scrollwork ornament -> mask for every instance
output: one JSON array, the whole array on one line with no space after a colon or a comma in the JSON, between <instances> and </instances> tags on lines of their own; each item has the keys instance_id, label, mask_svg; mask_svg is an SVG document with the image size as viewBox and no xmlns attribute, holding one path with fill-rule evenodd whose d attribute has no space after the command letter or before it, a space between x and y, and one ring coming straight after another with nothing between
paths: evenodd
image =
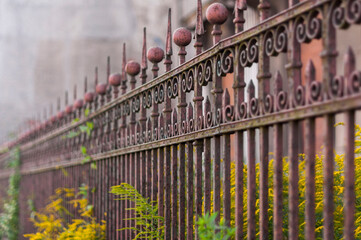
<instances>
[{"instance_id":1,"label":"scrollwork ornament","mask_svg":"<svg viewBox=\"0 0 361 240\"><path fill-rule=\"evenodd\" d=\"M275 50L279 53L283 52L287 52L287 38L288 40L287 32L287 28L285 25L281 25L277 28L275 37L274 46Z\"/></svg>"},{"instance_id":2,"label":"scrollwork ornament","mask_svg":"<svg viewBox=\"0 0 361 240\"><path fill-rule=\"evenodd\" d=\"M164 84L162 83L160 84L159 85L159 94L158 98L160 104L161 103L164 101L165 94L164 96Z\"/></svg>"},{"instance_id":3,"label":"scrollwork ornament","mask_svg":"<svg viewBox=\"0 0 361 240\"><path fill-rule=\"evenodd\" d=\"M257 116L259 113L259 103L258 99L254 98L253 97L250 101L249 106L250 116Z\"/></svg>"},{"instance_id":4,"label":"scrollwork ornament","mask_svg":"<svg viewBox=\"0 0 361 240\"><path fill-rule=\"evenodd\" d=\"M234 120L234 107L231 105L227 105L226 107L225 105L223 116L223 121L224 123L231 122Z\"/></svg>"},{"instance_id":5,"label":"scrollwork ornament","mask_svg":"<svg viewBox=\"0 0 361 240\"><path fill-rule=\"evenodd\" d=\"M258 61L258 49L257 42L258 42L256 38L252 38L248 43L247 50L247 59L249 63L249 67L250 66L254 63L257 63Z\"/></svg>"},{"instance_id":6,"label":"scrollwork ornament","mask_svg":"<svg viewBox=\"0 0 361 240\"><path fill-rule=\"evenodd\" d=\"M336 1L331 13L331 20L334 27L342 29L346 29L349 25L347 21L346 22L345 9L340 5L342 5L342 1Z\"/></svg>"},{"instance_id":7,"label":"scrollwork ornament","mask_svg":"<svg viewBox=\"0 0 361 240\"><path fill-rule=\"evenodd\" d=\"M185 92L183 93L187 92L187 86L186 79L187 77L185 72L183 72L181 76L181 84L182 92Z\"/></svg>"},{"instance_id":8,"label":"scrollwork ornament","mask_svg":"<svg viewBox=\"0 0 361 240\"><path fill-rule=\"evenodd\" d=\"M173 136L179 135L178 134L178 123L174 123L173 126Z\"/></svg>"},{"instance_id":9,"label":"scrollwork ornament","mask_svg":"<svg viewBox=\"0 0 361 240\"><path fill-rule=\"evenodd\" d=\"M146 103L147 108L150 108L152 105L152 92L153 91L149 90L147 92L147 105Z\"/></svg>"},{"instance_id":10,"label":"scrollwork ornament","mask_svg":"<svg viewBox=\"0 0 361 240\"><path fill-rule=\"evenodd\" d=\"M310 99L311 97L310 101L312 102L316 102L321 100L322 86L323 85L319 82L315 81L313 81L310 86L310 90L309 88L310 94Z\"/></svg>"},{"instance_id":11,"label":"scrollwork ornament","mask_svg":"<svg viewBox=\"0 0 361 240\"><path fill-rule=\"evenodd\" d=\"M212 60L210 59L208 59L205 64L205 75L204 80L205 78L205 84L207 85L209 81L210 83L212 80L212 75L213 71L212 66Z\"/></svg>"},{"instance_id":12,"label":"scrollwork ornament","mask_svg":"<svg viewBox=\"0 0 361 240\"><path fill-rule=\"evenodd\" d=\"M246 102L242 102L239 106L239 110L237 111L239 111L239 115L240 119L246 119L247 117L247 104Z\"/></svg>"},{"instance_id":13,"label":"scrollwork ornament","mask_svg":"<svg viewBox=\"0 0 361 240\"><path fill-rule=\"evenodd\" d=\"M353 71L349 77L350 79L350 85L349 89L352 95L353 94L360 92L361 82L361 72L359 71Z\"/></svg>"},{"instance_id":14,"label":"scrollwork ornament","mask_svg":"<svg viewBox=\"0 0 361 240\"><path fill-rule=\"evenodd\" d=\"M189 119L188 124L188 132L192 132L194 129L194 120L193 119Z\"/></svg>"},{"instance_id":15,"label":"scrollwork ornament","mask_svg":"<svg viewBox=\"0 0 361 240\"><path fill-rule=\"evenodd\" d=\"M272 29L265 34L264 47L265 52L267 55L268 56L276 56L277 54L277 53L274 47L274 34Z\"/></svg>"},{"instance_id":16,"label":"scrollwork ornament","mask_svg":"<svg viewBox=\"0 0 361 240\"><path fill-rule=\"evenodd\" d=\"M178 77L174 77L172 80L172 98L174 98L178 96Z\"/></svg>"},{"instance_id":17,"label":"scrollwork ornament","mask_svg":"<svg viewBox=\"0 0 361 240\"><path fill-rule=\"evenodd\" d=\"M286 92L282 91L280 91L277 95L277 110L280 111L286 109L287 109L288 105L288 96Z\"/></svg>"},{"instance_id":18,"label":"scrollwork ornament","mask_svg":"<svg viewBox=\"0 0 361 240\"><path fill-rule=\"evenodd\" d=\"M319 12L317 11L314 11L310 12L307 19L307 23L306 34L309 39L317 39L321 38L322 34L322 20L317 17L319 14Z\"/></svg>"},{"instance_id":19,"label":"scrollwork ornament","mask_svg":"<svg viewBox=\"0 0 361 240\"><path fill-rule=\"evenodd\" d=\"M166 135L165 134L166 139L167 137L171 137L172 135L172 125L171 124L167 124Z\"/></svg>"},{"instance_id":20,"label":"scrollwork ornament","mask_svg":"<svg viewBox=\"0 0 361 240\"><path fill-rule=\"evenodd\" d=\"M233 49L229 48L223 51L225 52L222 53L221 62L221 68L222 72L224 75L228 73L232 73L233 71L233 58L234 54L233 53Z\"/></svg>"},{"instance_id":21,"label":"scrollwork ornament","mask_svg":"<svg viewBox=\"0 0 361 240\"><path fill-rule=\"evenodd\" d=\"M208 128L212 127L213 123L212 112L207 112L205 118L205 127Z\"/></svg>"},{"instance_id":22,"label":"scrollwork ornament","mask_svg":"<svg viewBox=\"0 0 361 240\"><path fill-rule=\"evenodd\" d=\"M357 24L361 23L361 1L359 0L348 0L346 6L346 17L347 21L351 24Z\"/></svg>"},{"instance_id":23,"label":"scrollwork ornament","mask_svg":"<svg viewBox=\"0 0 361 240\"><path fill-rule=\"evenodd\" d=\"M158 128L154 128L153 133L153 141L159 140L158 139Z\"/></svg>"},{"instance_id":24,"label":"scrollwork ornament","mask_svg":"<svg viewBox=\"0 0 361 240\"><path fill-rule=\"evenodd\" d=\"M183 120L181 126L180 130L181 130L180 134L184 134L187 133L187 121Z\"/></svg>"},{"instance_id":25,"label":"scrollwork ornament","mask_svg":"<svg viewBox=\"0 0 361 240\"><path fill-rule=\"evenodd\" d=\"M305 21L303 17L301 17L296 20L295 28L296 40L300 43L309 43L310 41L311 40L307 37L306 30Z\"/></svg>"},{"instance_id":26,"label":"scrollwork ornament","mask_svg":"<svg viewBox=\"0 0 361 240\"><path fill-rule=\"evenodd\" d=\"M204 65L205 64L201 63L197 66L197 81L200 87L201 86L205 86L205 78L204 69Z\"/></svg>"},{"instance_id":27,"label":"scrollwork ornament","mask_svg":"<svg viewBox=\"0 0 361 240\"><path fill-rule=\"evenodd\" d=\"M219 78L219 76L224 76L222 72L221 61L221 56L219 53L215 59L216 63L216 74Z\"/></svg>"},{"instance_id":28,"label":"scrollwork ornament","mask_svg":"<svg viewBox=\"0 0 361 240\"><path fill-rule=\"evenodd\" d=\"M220 125L222 122L222 111L219 107L216 112L215 123L215 125Z\"/></svg>"},{"instance_id":29,"label":"scrollwork ornament","mask_svg":"<svg viewBox=\"0 0 361 240\"><path fill-rule=\"evenodd\" d=\"M169 79L166 83L167 97L171 99L173 95L172 83L173 82Z\"/></svg>"},{"instance_id":30,"label":"scrollwork ornament","mask_svg":"<svg viewBox=\"0 0 361 240\"><path fill-rule=\"evenodd\" d=\"M151 130L148 130L148 136L147 134L148 140L148 142L151 142L152 141L152 137Z\"/></svg>"},{"instance_id":31,"label":"scrollwork ornament","mask_svg":"<svg viewBox=\"0 0 361 240\"><path fill-rule=\"evenodd\" d=\"M304 86L301 85L297 87L295 93L295 100L294 98L296 106L301 106L305 104L305 93Z\"/></svg>"},{"instance_id":32,"label":"scrollwork ornament","mask_svg":"<svg viewBox=\"0 0 361 240\"><path fill-rule=\"evenodd\" d=\"M157 105L159 102L159 86L160 85L154 87L154 95L153 93L154 97L154 101Z\"/></svg>"},{"instance_id":33,"label":"scrollwork ornament","mask_svg":"<svg viewBox=\"0 0 361 240\"><path fill-rule=\"evenodd\" d=\"M264 100L264 109L265 113L272 113L273 111L273 107L274 105L273 100L273 96L269 94L268 93Z\"/></svg>"},{"instance_id":34,"label":"scrollwork ornament","mask_svg":"<svg viewBox=\"0 0 361 240\"><path fill-rule=\"evenodd\" d=\"M194 73L193 69L190 69L187 74L186 82L186 86L187 92L191 92L193 90L194 82Z\"/></svg>"},{"instance_id":35,"label":"scrollwork ornament","mask_svg":"<svg viewBox=\"0 0 361 240\"><path fill-rule=\"evenodd\" d=\"M342 76L336 76L332 78L330 84L330 91L332 96L337 97L341 97L343 96L344 88L344 82L345 84L344 77Z\"/></svg>"},{"instance_id":36,"label":"scrollwork ornament","mask_svg":"<svg viewBox=\"0 0 361 240\"><path fill-rule=\"evenodd\" d=\"M250 66L247 64L249 64L247 54L248 56L247 51L247 46L245 43L240 46L239 61L242 67Z\"/></svg>"}]
</instances>

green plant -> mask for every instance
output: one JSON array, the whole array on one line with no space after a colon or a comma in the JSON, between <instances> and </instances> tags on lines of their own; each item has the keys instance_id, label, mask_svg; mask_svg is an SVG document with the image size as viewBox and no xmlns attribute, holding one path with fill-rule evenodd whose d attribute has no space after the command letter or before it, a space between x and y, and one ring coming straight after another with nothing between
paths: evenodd
<instances>
[{"instance_id":1,"label":"green plant","mask_svg":"<svg viewBox=\"0 0 361 240\"><path fill-rule=\"evenodd\" d=\"M133 218L122 219L125 220L136 220L136 227L125 228L119 229L122 230L130 229L136 232L135 239L143 238L147 237L150 239L163 239L164 233L164 228L163 224L164 218L159 216L158 215L158 208L156 202L149 202L148 198L144 198L134 187L126 183L122 183L116 186L112 186L110 192L120 197L116 200L124 201L128 200L134 203L134 207L125 209L128 211L135 211L135 217Z\"/></svg>"},{"instance_id":2,"label":"green plant","mask_svg":"<svg viewBox=\"0 0 361 240\"><path fill-rule=\"evenodd\" d=\"M218 214L219 213L211 213L213 214L206 213L206 214L199 218L196 224L198 225L198 235L199 239L204 240L225 240L230 239L235 236L235 234L236 228L228 227L225 223L223 219L220 221L219 226L216 222L216 218Z\"/></svg>"},{"instance_id":3,"label":"green plant","mask_svg":"<svg viewBox=\"0 0 361 240\"><path fill-rule=\"evenodd\" d=\"M4 202L3 211L0 215L0 238L5 237L10 240L14 240L18 238L19 228L19 203L18 201L19 197L20 177L21 179L20 170L20 151L19 147L15 147L11 152L10 160L8 163L8 167L13 169L13 173L9 176L9 186L7 192L8 197Z\"/></svg>"},{"instance_id":4,"label":"green plant","mask_svg":"<svg viewBox=\"0 0 361 240\"><path fill-rule=\"evenodd\" d=\"M90 136L93 130L94 126L93 122L90 121L86 121L85 123L78 126L75 131L71 131L64 137L67 138L73 138L78 136L83 133L86 133L88 137ZM89 162L93 159L92 158L88 153L87 149L85 146L81 146L80 149L83 156L82 164ZM84 111L84 116L87 117L89 116L90 112L90 111L87 107ZM92 169L96 169L97 167L96 162L92 161L94 162L91 162L91 167ZM80 119L79 118L75 118L72 122L72 123L76 123L80 121Z\"/></svg>"},{"instance_id":5,"label":"green plant","mask_svg":"<svg viewBox=\"0 0 361 240\"><path fill-rule=\"evenodd\" d=\"M50 203L45 208L38 212L33 209L33 216L30 220L34 225L37 230L37 232L33 234L26 234L23 236L33 240L54 239L63 240L68 239L91 240L105 240L106 223L103 219L99 224L93 215L93 206L89 204L87 196L88 192L88 186L82 185L76 193L75 189L63 188L58 188L53 196L50 197ZM68 223L65 219L66 216L73 216L71 213L72 210L77 210L81 217L77 219L72 219L72 222ZM71 209L66 207L71 205Z\"/></svg>"}]
</instances>

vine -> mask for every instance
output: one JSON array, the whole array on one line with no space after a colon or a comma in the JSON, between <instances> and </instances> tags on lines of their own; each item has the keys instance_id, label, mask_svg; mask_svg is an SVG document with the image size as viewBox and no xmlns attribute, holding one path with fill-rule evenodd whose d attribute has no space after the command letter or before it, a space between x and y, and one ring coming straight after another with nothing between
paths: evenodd
<instances>
[{"instance_id":1,"label":"vine","mask_svg":"<svg viewBox=\"0 0 361 240\"><path fill-rule=\"evenodd\" d=\"M21 178L20 171L20 150L18 146L11 151L11 156L7 166L15 171L10 175L9 180L9 185L7 193L7 198L4 203L2 208L3 212L0 215L0 239L5 238L11 240L15 240L18 238L19 230L19 200L18 202L19 197L20 179Z\"/></svg>"}]
</instances>

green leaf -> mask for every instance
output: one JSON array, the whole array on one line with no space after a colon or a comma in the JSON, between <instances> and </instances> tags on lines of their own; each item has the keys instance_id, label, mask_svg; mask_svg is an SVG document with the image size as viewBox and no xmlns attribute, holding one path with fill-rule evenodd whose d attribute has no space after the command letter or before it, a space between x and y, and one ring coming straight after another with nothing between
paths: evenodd
<instances>
[{"instance_id":1,"label":"green leaf","mask_svg":"<svg viewBox=\"0 0 361 240\"><path fill-rule=\"evenodd\" d=\"M78 118L74 118L76 119L73 119L71 123L73 124L79 122L81 120Z\"/></svg>"},{"instance_id":2,"label":"green leaf","mask_svg":"<svg viewBox=\"0 0 361 240\"><path fill-rule=\"evenodd\" d=\"M81 146L81 151L83 155L87 155L87 148L85 146Z\"/></svg>"},{"instance_id":3,"label":"green leaf","mask_svg":"<svg viewBox=\"0 0 361 240\"><path fill-rule=\"evenodd\" d=\"M83 125L81 125L80 124L79 129L82 133L87 131L88 130L87 126Z\"/></svg>"},{"instance_id":4,"label":"green leaf","mask_svg":"<svg viewBox=\"0 0 361 240\"><path fill-rule=\"evenodd\" d=\"M90 113L90 109L88 108L86 108L84 112L85 117L88 117Z\"/></svg>"},{"instance_id":5,"label":"green leaf","mask_svg":"<svg viewBox=\"0 0 361 240\"><path fill-rule=\"evenodd\" d=\"M91 169L97 169L97 167L96 162L92 162L91 165Z\"/></svg>"}]
</instances>

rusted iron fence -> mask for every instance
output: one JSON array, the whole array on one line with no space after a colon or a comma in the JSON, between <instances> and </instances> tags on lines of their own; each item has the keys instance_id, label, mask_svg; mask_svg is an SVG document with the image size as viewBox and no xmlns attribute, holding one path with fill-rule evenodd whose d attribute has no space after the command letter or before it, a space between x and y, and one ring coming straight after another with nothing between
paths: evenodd
<instances>
[{"instance_id":1,"label":"rusted iron fence","mask_svg":"<svg viewBox=\"0 0 361 240\"><path fill-rule=\"evenodd\" d=\"M361 22L361 2L357 0L340 1L290 0L288 8L270 17L270 3L266 0L261 0L258 6L261 23L244 31L246 0L237 0L235 4L233 19L235 34L223 40L221 26L233 14L220 4L213 4L207 9L206 18L212 26L213 47L203 51L204 31L201 1L198 1L197 20L194 36L195 56L186 61L186 48L192 41L192 33L184 28L177 29L172 36L170 16L165 51L157 47L147 49L145 28L141 64L134 61L127 62L124 48L122 74L111 74L108 67L109 83L99 83L96 75L96 92L85 90L84 98L75 99L73 105L67 102L64 110L58 109L58 113L21 136L11 145L19 145L21 149L22 172L20 206L21 232L32 232L26 201L32 196L37 207L44 206L48 196L58 187L77 187L84 183L95 189L90 196L97 218L107 220L107 239L129 239L135 234L130 231L115 231L120 228L132 226L136 223L121 220L131 215L125 209L131 203L116 201L109 193L110 187L126 181L134 186L146 197L157 202L160 215L165 217L165 239L195 239L194 225L197 218L207 212L220 212L228 224L235 214L236 238L256 239L256 223L259 224L259 239L268 239L271 230L275 239L282 239L284 215L283 211L282 158L288 155L289 171L288 239L297 239L299 234L299 153L306 153L306 182L305 239L315 239L315 160L317 135L324 135L323 239L334 239L333 218L333 184L335 137L334 123L336 114L344 113L345 119L345 138L344 235L345 239L354 239L355 223L355 188L354 135L355 113L361 106L361 72L355 68L356 58L351 46L339 57L337 48L336 35ZM270 151L274 154L274 182L272 191L274 195L273 218L269 217L269 186L268 181ZM319 42L319 64L301 58L305 47L315 41ZM66 136L86 122L93 122L94 128L89 136L86 132L71 138ZM85 147L98 169L91 169L91 163L82 163L81 145ZM172 68L173 60L172 39L179 48L179 65ZM235 200L231 194L231 164L235 163ZM288 60L276 67L281 71L271 72L272 61L281 57ZM252 66L257 68L257 79L247 79L246 70ZM259 188L256 188L256 162L260 164ZM224 78L234 78L231 89L224 86ZM158 65L164 59L166 72L160 75ZM344 71L336 73L337 61L343 61ZM148 60L151 64L152 76L147 76ZM247 202L243 202L243 191L247 189ZM244 182L244 164L247 168L246 186ZM322 128L316 128L316 121L321 122ZM243 221L247 221L247 229L243 229ZM85 109L91 110L89 115L84 114ZM4 171L1 176L4 180L7 175ZM256 210L260 217L256 220ZM257 200L260 208L256 209Z\"/></svg>"}]
</instances>

